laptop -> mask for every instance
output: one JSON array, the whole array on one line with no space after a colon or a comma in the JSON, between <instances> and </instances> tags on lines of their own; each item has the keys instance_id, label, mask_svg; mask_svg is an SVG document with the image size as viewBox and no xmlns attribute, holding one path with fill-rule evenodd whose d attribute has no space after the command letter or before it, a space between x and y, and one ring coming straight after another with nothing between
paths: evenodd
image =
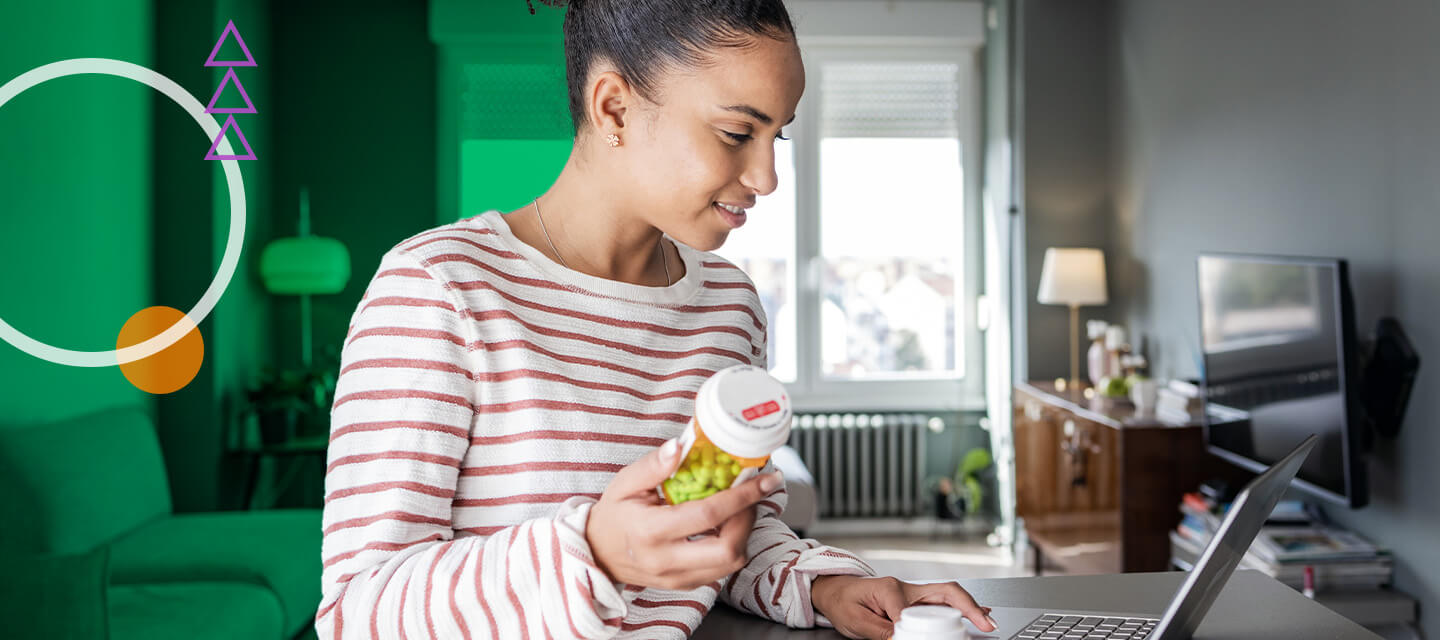
<instances>
[{"instance_id":1,"label":"laptop","mask_svg":"<svg viewBox=\"0 0 1440 640\"><path fill-rule=\"evenodd\" d=\"M1318 441L1318 436L1312 435L1290 453L1248 484L1238 495L1209 544L1161 616L1130 613L997 607L990 614L999 625L995 632L979 633L973 626L967 626L970 637L1020 640L1189 640L1296 474L1305 458Z\"/></svg>"}]
</instances>

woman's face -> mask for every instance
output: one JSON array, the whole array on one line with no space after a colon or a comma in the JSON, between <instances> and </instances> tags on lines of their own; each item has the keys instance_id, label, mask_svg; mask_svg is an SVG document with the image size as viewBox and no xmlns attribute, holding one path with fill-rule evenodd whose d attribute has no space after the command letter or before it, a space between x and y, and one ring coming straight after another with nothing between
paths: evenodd
<instances>
[{"instance_id":1,"label":"woman's face","mask_svg":"<svg viewBox=\"0 0 1440 640\"><path fill-rule=\"evenodd\" d=\"M758 198L776 190L775 140L793 117L804 89L805 73L796 43L755 36L751 46L721 49L711 54L711 64L698 68L667 72L659 84L656 104L647 105L636 122L639 132L624 135L629 180L635 185L634 206L645 214L651 224L687 246L707 251L721 247L731 231L744 224L747 210Z\"/></svg>"}]
</instances>

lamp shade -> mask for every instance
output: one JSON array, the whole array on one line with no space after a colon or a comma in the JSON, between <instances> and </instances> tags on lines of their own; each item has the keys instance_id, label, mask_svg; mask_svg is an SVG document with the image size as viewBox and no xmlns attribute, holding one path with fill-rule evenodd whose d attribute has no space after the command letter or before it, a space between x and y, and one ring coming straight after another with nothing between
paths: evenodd
<instances>
[{"instance_id":1,"label":"lamp shade","mask_svg":"<svg viewBox=\"0 0 1440 640\"><path fill-rule=\"evenodd\" d=\"M1078 306L1104 305L1108 302L1103 251L1091 248L1048 248L1045 254L1037 300L1043 304Z\"/></svg>"},{"instance_id":2,"label":"lamp shade","mask_svg":"<svg viewBox=\"0 0 1440 640\"><path fill-rule=\"evenodd\" d=\"M350 262L347 248L336 239L314 236L279 238L266 246L261 256L260 271L266 290L273 294L290 295L315 294L333 294L342 291L350 277Z\"/></svg>"}]
</instances>

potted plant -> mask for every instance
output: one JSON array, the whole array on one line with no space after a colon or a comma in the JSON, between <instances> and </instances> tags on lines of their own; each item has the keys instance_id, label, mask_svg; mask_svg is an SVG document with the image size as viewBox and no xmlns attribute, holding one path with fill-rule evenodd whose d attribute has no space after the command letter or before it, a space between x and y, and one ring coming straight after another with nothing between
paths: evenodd
<instances>
[{"instance_id":1,"label":"potted plant","mask_svg":"<svg viewBox=\"0 0 1440 640\"><path fill-rule=\"evenodd\" d=\"M993 462L990 452L983 448L975 448L968 451L962 458L953 477L940 477L933 485L937 516L942 519L961 519L978 513L984 501L984 487L980 474L992 466Z\"/></svg>"},{"instance_id":2,"label":"potted plant","mask_svg":"<svg viewBox=\"0 0 1440 640\"><path fill-rule=\"evenodd\" d=\"M328 428L326 417L334 396L336 380L335 367L329 364L330 358L324 358L325 363L305 369L280 369L265 366L258 386L247 392L250 410L255 414L259 427L262 446L274 446L288 442L296 437L321 434Z\"/></svg>"}]
</instances>

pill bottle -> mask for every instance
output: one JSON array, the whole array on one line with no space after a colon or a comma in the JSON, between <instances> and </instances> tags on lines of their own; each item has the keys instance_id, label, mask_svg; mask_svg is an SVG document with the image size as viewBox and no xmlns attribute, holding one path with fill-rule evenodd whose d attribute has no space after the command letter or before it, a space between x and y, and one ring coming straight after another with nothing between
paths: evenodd
<instances>
[{"instance_id":1,"label":"pill bottle","mask_svg":"<svg viewBox=\"0 0 1440 640\"><path fill-rule=\"evenodd\" d=\"M964 626L962 613L956 609L947 606L931 605L918 605L903 609L899 620L894 626L892 640L966 640L969 636Z\"/></svg>"},{"instance_id":2,"label":"pill bottle","mask_svg":"<svg viewBox=\"0 0 1440 640\"><path fill-rule=\"evenodd\" d=\"M697 394L693 416L680 438L681 462L676 470L659 488L661 496L672 505L706 497L751 477L768 462L770 454L788 441L793 411L783 385L761 368L747 365L737 365L718 372L704 382Z\"/></svg>"}]
</instances>

